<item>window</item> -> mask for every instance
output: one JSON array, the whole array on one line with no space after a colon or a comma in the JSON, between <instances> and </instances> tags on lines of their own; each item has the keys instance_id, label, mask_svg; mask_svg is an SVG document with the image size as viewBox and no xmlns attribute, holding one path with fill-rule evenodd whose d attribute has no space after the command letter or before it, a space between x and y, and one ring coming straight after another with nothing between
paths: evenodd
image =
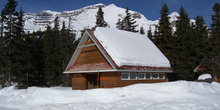
<instances>
[{"instance_id":1,"label":"window","mask_svg":"<svg viewBox=\"0 0 220 110\"><path fill-rule=\"evenodd\" d=\"M141 79L145 79L145 73L138 73L138 79L143 80Z\"/></svg>"},{"instance_id":2,"label":"window","mask_svg":"<svg viewBox=\"0 0 220 110\"><path fill-rule=\"evenodd\" d=\"M159 73L159 79L164 79L164 73Z\"/></svg>"},{"instance_id":3,"label":"window","mask_svg":"<svg viewBox=\"0 0 220 110\"><path fill-rule=\"evenodd\" d=\"M165 79L165 74L163 73L137 73L139 74L135 73L121 73L121 79L124 80L137 80L137 74L138 76L138 80L144 80L159 79Z\"/></svg>"},{"instance_id":4,"label":"window","mask_svg":"<svg viewBox=\"0 0 220 110\"><path fill-rule=\"evenodd\" d=\"M129 73L122 73L121 75L121 79L129 79Z\"/></svg>"},{"instance_id":5,"label":"window","mask_svg":"<svg viewBox=\"0 0 220 110\"><path fill-rule=\"evenodd\" d=\"M137 79L137 73L130 73L130 79Z\"/></svg>"},{"instance_id":6,"label":"window","mask_svg":"<svg viewBox=\"0 0 220 110\"><path fill-rule=\"evenodd\" d=\"M146 79L152 79L152 73L146 73Z\"/></svg>"},{"instance_id":7,"label":"window","mask_svg":"<svg viewBox=\"0 0 220 110\"><path fill-rule=\"evenodd\" d=\"M146 80L151 79L152 79L152 73L138 73L138 79L141 80L148 79Z\"/></svg>"},{"instance_id":8,"label":"window","mask_svg":"<svg viewBox=\"0 0 220 110\"><path fill-rule=\"evenodd\" d=\"M153 79L159 79L159 74L157 73L153 73Z\"/></svg>"},{"instance_id":9,"label":"window","mask_svg":"<svg viewBox=\"0 0 220 110\"><path fill-rule=\"evenodd\" d=\"M121 79L124 80L136 80L137 78L137 73L121 73Z\"/></svg>"},{"instance_id":10,"label":"window","mask_svg":"<svg viewBox=\"0 0 220 110\"><path fill-rule=\"evenodd\" d=\"M153 73L153 79L164 79L164 73Z\"/></svg>"}]
</instances>

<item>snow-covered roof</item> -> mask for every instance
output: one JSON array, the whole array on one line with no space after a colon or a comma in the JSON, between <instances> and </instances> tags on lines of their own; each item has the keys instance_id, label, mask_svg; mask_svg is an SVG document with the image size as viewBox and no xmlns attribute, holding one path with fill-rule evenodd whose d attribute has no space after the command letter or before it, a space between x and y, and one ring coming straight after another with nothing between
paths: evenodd
<instances>
[{"instance_id":1,"label":"snow-covered roof","mask_svg":"<svg viewBox=\"0 0 220 110\"><path fill-rule=\"evenodd\" d=\"M97 39L115 63L118 67L126 65L129 66L140 66L159 67L166 67L171 68L169 60L164 56L164 55L156 46L146 35L142 35L138 33L136 33L115 29L109 28L105 28L97 27L95 31L94 30L94 34Z\"/></svg>"},{"instance_id":2,"label":"snow-covered roof","mask_svg":"<svg viewBox=\"0 0 220 110\"><path fill-rule=\"evenodd\" d=\"M213 77L209 74L203 74L199 76L198 79L199 80L211 79Z\"/></svg>"}]
</instances>

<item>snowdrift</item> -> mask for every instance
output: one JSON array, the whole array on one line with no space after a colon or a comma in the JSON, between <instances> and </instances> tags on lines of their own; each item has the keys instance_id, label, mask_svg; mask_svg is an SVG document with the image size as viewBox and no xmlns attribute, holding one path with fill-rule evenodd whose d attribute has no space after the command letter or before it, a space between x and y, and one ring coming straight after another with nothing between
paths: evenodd
<instances>
[{"instance_id":1,"label":"snowdrift","mask_svg":"<svg viewBox=\"0 0 220 110\"><path fill-rule=\"evenodd\" d=\"M101 110L106 109L113 110L152 110L156 109L171 110L183 110L187 109L192 110L215 110L220 109L220 84L214 82L210 84L202 82L198 82L176 81L178 82L173 82L150 84L137 84L125 87L108 89L77 90L72 90L68 87L57 87L47 88L29 87L27 91L25 90L19 90L14 87L7 87L0 90L0 109L17 110L95 110L93 109Z\"/></svg>"}]
</instances>

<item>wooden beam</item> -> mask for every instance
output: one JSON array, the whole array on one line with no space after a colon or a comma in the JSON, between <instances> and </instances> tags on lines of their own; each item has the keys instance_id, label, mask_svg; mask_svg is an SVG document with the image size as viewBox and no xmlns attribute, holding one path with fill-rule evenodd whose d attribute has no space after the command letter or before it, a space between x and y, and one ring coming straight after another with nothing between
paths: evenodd
<instances>
[{"instance_id":1,"label":"wooden beam","mask_svg":"<svg viewBox=\"0 0 220 110\"><path fill-rule=\"evenodd\" d=\"M99 89L100 87L100 74L98 69L97 81L97 85Z\"/></svg>"},{"instance_id":2,"label":"wooden beam","mask_svg":"<svg viewBox=\"0 0 220 110\"><path fill-rule=\"evenodd\" d=\"M80 48L86 47L95 46L95 44L94 44L90 44L88 45L84 45L78 47Z\"/></svg>"}]
</instances>

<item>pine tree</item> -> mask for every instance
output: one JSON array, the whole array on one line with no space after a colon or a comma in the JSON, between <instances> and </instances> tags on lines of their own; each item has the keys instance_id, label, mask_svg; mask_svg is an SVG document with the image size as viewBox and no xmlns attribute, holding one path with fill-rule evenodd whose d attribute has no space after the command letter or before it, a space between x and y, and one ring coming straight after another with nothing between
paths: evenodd
<instances>
[{"instance_id":1,"label":"pine tree","mask_svg":"<svg viewBox=\"0 0 220 110\"><path fill-rule=\"evenodd\" d=\"M139 25L135 25L136 21L134 21L134 20L131 16L130 11L129 13L129 8L127 7L126 11L126 15L121 23L122 24L121 28L122 26L122 30L125 30L133 32L138 32L138 30L134 29Z\"/></svg>"},{"instance_id":2,"label":"pine tree","mask_svg":"<svg viewBox=\"0 0 220 110\"><path fill-rule=\"evenodd\" d=\"M211 45L209 41L207 40L209 39L208 34L208 29L202 16L197 16L195 19L196 23L195 21L195 38L194 42L196 53L196 57L197 59L196 64L199 65L197 64L201 63L202 59L203 59L207 56L208 56L211 50L209 49L211 49Z\"/></svg>"},{"instance_id":3,"label":"pine tree","mask_svg":"<svg viewBox=\"0 0 220 110\"><path fill-rule=\"evenodd\" d=\"M147 35L149 39L153 42L154 42L154 38L153 38L151 26L149 26L148 34Z\"/></svg>"},{"instance_id":4,"label":"pine tree","mask_svg":"<svg viewBox=\"0 0 220 110\"><path fill-rule=\"evenodd\" d=\"M145 34L143 26L141 26L140 29L140 34Z\"/></svg>"},{"instance_id":5,"label":"pine tree","mask_svg":"<svg viewBox=\"0 0 220 110\"><path fill-rule=\"evenodd\" d=\"M0 65L0 69L1 75L0 73L1 78L0 76L1 83L0 81L2 87L4 87L5 78L4 75L5 77L3 70L4 72L4 61L5 63L4 58L4 50L2 49L4 49L3 34L4 19L5 15L4 17L5 13L4 15L4 10L1 11L0 26L0 62L1 60Z\"/></svg>"},{"instance_id":6,"label":"pine tree","mask_svg":"<svg viewBox=\"0 0 220 110\"><path fill-rule=\"evenodd\" d=\"M59 25L60 27L59 22L59 17L56 17L54 20L54 26L53 30L55 31L59 31Z\"/></svg>"},{"instance_id":7,"label":"pine tree","mask_svg":"<svg viewBox=\"0 0 220 110\"><path fill-rule=\"evenodd\" d=\"M28 73L28 85L30 86L34 86L43 87L47 86L44 77L45 77L44 70L44 64L43 43L42 39L43 41L44 32L39 31L35 32L31 33L33 34L26 34L24 42L26 47L25 56L26 60L27 59L25 63L26 64L25 69L26 69L26 73Z\"/></svg>"},{"instance_id":8,"label":"pine tree","mask_svg":"<svg viewBox=\"0 0 220 110\"><path fill-rule=\"evenodd\" d=\"M122 23L120 18L119 18L117 23L116 24L116 28L120 29L121 31L123 28Z\"/></svg>"},{"instance_id":9,"label":"pine tree","mask_svg":"<svg viewBox=\"0 0 220 110\"><path fill-rule=\"evenodd\" d=\"M206 69L210 71L207 71L211 73L214 75L219 75L220 71L220 65L219 67L220 61L220 5L219 3L215 3L213 7L213 11L216 13L213 15L212 15L211 32L210 39L211 37L210 42L212 42L212 45L211 54L208 56L207 57L203 63L205 63L205 66L209 67Z\"/></svg>"},{"instance_id":10,"label":"pine tree","mask_svg":"<svg viewBox=\"0 0 220 110\"><path fill-rule=\"evenodd\" d=\"M11 84L12 78L12 63L14 56L13 57L13 52L17 50L13 50L13 47L15 47L13 43L14 39L16 35L16 28L18 13L16 10L16 6L19 4L16 1L12 0L8 0L8 4L7 2L5 6L4 4L4 7L1 12L1 24L2 22L1 31L2 44L3 58L4 56L3 65L4 70L3 77L4 75L4 80L8 82L9 86ZM2 85L4 85L3 83Z\"/></svg>"},{"instance_id":11,"label":"pine tree","mask_svg":"<svg viewBox=\"0 0 220 110\"><path fill-rule=\"evenodd\" d=\"M12 41L12 45L13 43L11 50L11 59L12 57L11 64L12 74L14 77L14 81L18 83L18 87L23 86L26 79L26 75L25 66L26 68L25 62L26 58L24 52L26 50L26 46L24 44L24 35L25 35L23 26L24 28L23 12L21 7L20 10L15 27L14 39L13 37Z\"/></svg>"},{"instance_id":12,"label":"pine tree","mask_svg":"<svg viewBox=\"0 0 220 110\"><path fill-rule=\"evenodd\" d=\"M107 27L108 25L106 21L104 19L104 12L102 10L102 6L100 6L97 13L96 18L96 26L94 27Z\"/></svg>"},{"instance_id":13,"label":"pine tree","mask_svg":"<svg viewBox=\"0 0 220 110\"><path fill-rule=\"evenodd\" d=\"M63 26L62 26L60 34L61 38L60 40L61 46L61 53L62 59L61 57L62 63L62 70L64 71L74 51L77 45L73 44L73 43L75 40L75 34L73 34L69 31L71 30L66 29L65 24L65 22L63 22ZM62 86L66 86L67 87L71 86L72 82L71 81L71 75L69 74L63 74L62 77Z\"/></svg>"},{"instance_id":14,"label":"pine tree","mask_svg":"<svg viewBox=\"0 0 220 110\"><path fill-rule=\"evenodd\" d=\"M187 13L186 12L182 6L180 9L180 16L177 21L176 27L175 38L176 36L175 42L173 48L173 54L174 60L173 60L174 74L176 75L176 79L193 80L194 80L195 74L191 71L196 67L195 64L195 49L193 44L195 39L194 37L195 35L193 28L193 27L190 26L190 20Z\"/></svg>"},{"instance_id":15,"label":"pine tree","mask_svg":"<svg viewBox=\"0 0 220 110\"><path fill-rule=\"evenodd\" d=\"M169 20L170 19L168 15L169 15L169 11L168 7L165 2L164 5L163 5L161 10L160 11L161 17L159 21L159 25L157 27L157 31L154 33L156 33L154 37L155 37L155 43L160 50L169 58L171 57L171 52L172 54L171 49L172 45L171 41L173 37L172 34L172 27L171 29Z\"/></svg>"},{"instance_id":16,"label":"pine tree","mask_svg":"<svg viewBox=\"0 0 220 110\"><path fill-rule=\"evenodd\" d=\"M59 61L60 57L59 52L60 52L57 47L57 38L54 33L50 27L51 26L48 26L46 32L45 31L45 36L43 38L43 44L44 60L44 70L45 78L47 86L56 86L60 84L61 82L61 65L60 67L61 62Z\"/></svg>"},{"instance_id":17,"label":"pine tree","mask_svg":"<svg viewBox=\"0 0 220 110\"><path fill-rule=\"evenodd\" d=\"M215 13L216 14L212 15L212 19L213 23L211 23L211 29L212 33L211 31L211 37L214 38L219 41L220 37L219 38L220 34L220 19L219 21L220 17L220 4L219 3L215 3L214 8L213 6L213 10Z\"/></svg>"}]
</instances>

